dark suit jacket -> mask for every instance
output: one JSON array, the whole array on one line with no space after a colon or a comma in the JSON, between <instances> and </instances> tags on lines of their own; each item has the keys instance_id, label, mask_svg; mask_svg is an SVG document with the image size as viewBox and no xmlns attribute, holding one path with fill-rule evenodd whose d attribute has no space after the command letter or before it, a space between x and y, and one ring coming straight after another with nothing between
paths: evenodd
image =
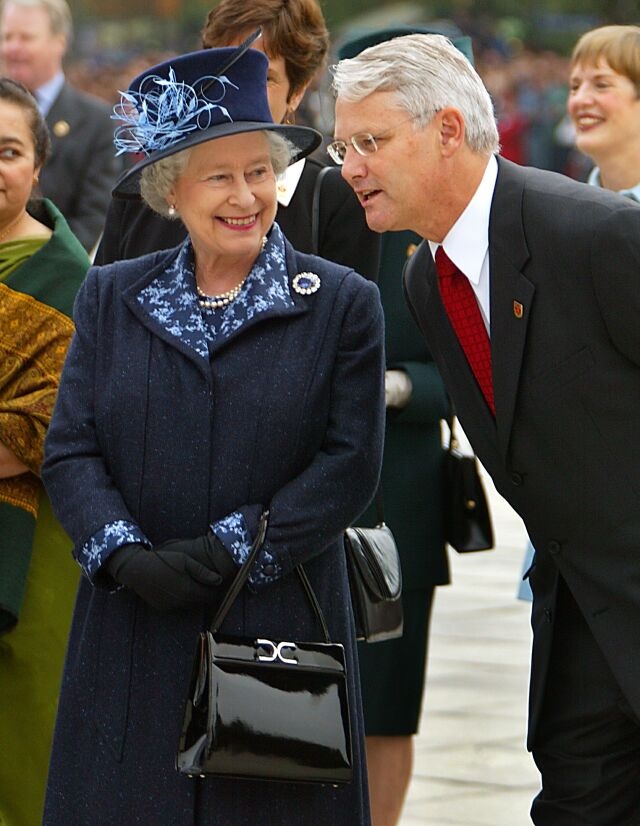
<instances>
[{"instance_id":1,"label":"dark suit jacket","mask_svg":"<svg viewBox=\"0 0 640 826\"><path fill-rule=\"evenodd\" d=\"M539 714L549 653L558 573L565 579L635 713L640 715L640 323L640 208L625 198L571 181L561 175L518 166L501 159L491 212L489 237L491 314L491 344L496 410L494 421L469 368L440 300L432 257L426 242L406 267L405 286L408 301L446 382L465 432L501 494L523 518L538 554L531 578L535 596L532 620L534 633L529 742L531 746Z\"/></svg>"},{"instance_id":2,"label":"dark suit jacket","mask_svg":"<svg viewBox=\"0 0 640 826\"><path fill-rule=\"evenodd\" d=\"M352 268L370 280L377 280L380 243L379 236L368 228L364 212L352 190L342 177L339 168L332 168L323 180L320 195L318 246L317 255ZM155 213L140 200L117 197L112 200L108 210L104 234L95 258L96 264L106 264L117 260L133 258L146 253L175 246L185 238L186 230L181 221L167 219ZM316 180L323 165L313 158L308 158L299 183L288 207L278 206L276 220L296 251L313 253L311 225L313 193Z\"/></svg>"},{"instance_id":3,"label":"dark suit jacket","mask_svg":"<svg viewBox=\"0 0 640 826\"><path fill-rule=\"evenodd\" d=\"M78 91L66 82L46 117L52 144L52 155L40 174L40 188L43 194L52 200L64 215L72 230L87 250L92 250L99 238L108 206L112 186L122 168L122 162L116 158L113 143L114 122L110 118L111 111L104 102Z\"/></svg>"}]
</instances>

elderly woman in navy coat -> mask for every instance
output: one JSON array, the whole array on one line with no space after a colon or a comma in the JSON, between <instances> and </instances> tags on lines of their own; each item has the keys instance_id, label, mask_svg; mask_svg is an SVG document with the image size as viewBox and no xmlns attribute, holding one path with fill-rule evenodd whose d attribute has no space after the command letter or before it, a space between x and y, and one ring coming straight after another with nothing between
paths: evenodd
<instances>
[{"instance_id":1,"label":"elderly woman in navy coat","mask_svg":"<svg viewBox=\"0 0 640 826\"><path fill-rule=\"evenodd\" d=\"M74 542L74 554L84 573L78 594L59 707L44 818L44 824L280 825L369 823L353 625L341 536L374 494L379 473L383 424L383 324L376 287L349 269L294 251L273 221L276 209L275 173L313 149L320 137L311 129L273 124L265 97L267 58L256 50L212 49L167 61L134 80L119 111L125 122L116 133L116 145L147 153L119 182L122 189L133 186L142 170L141 191L153 208L182 219L190 234L178 248L90 270L75 307L76 333L69 353L48 438L43 476L55 509ZM262 511L269 510L267 537L247 583L223 625L224 633L285 639L321 639L320 629L293 567L302 562L323 610L333 640L344 643L347 656L354 750L354 780L342 787L189 777L176 773L175 758L197 635L207 624L255 536Z\"/></svg>"}]
</instances>

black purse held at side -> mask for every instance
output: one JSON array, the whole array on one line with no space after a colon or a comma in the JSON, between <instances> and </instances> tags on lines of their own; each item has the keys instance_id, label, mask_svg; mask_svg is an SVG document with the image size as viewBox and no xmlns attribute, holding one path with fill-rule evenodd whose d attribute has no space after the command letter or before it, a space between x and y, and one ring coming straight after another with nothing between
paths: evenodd
<instances>
[{"instance_id":1,"label":"black purse held at side","mask_svg":"<svg viewBox=\"0 0 640 826\"><path fill-rule=\"evenodd\" d=\"M192 777L212 775L260 780L338 784L349 783L352 777L351 735L344 646L331 642L321 609L302 566L297 567L297 573L323 632L324 642L303 642L262 638L241 638L220 634L219 628L242 587L264 541L267 514L263 514L258 534L247 559L240 569L215 616L210 630L200 634L176 761L177 770Z\"/></svg>"},{"instance_id":2,"label":"black purse held at side","mask_svg":"<svg viewBox=\"0 0 640 826\"><path fill-rule=\"evenodd\" d=\"M345 532L345 547L357 638L369 642L375 642L401 637L403 630L402 579L399 555L392 532L385 523L382 497L379 489L375 497L378 523L375 528L350 527Z\"/></svg>"},{"instance_id":3,"label":"black purse held at side","mask_svg":"<svg viewBox=\"0 0 640 826\"><path fill-rule=\"evenodd\" d=\"M454 418L447 419L450 433L448 451L444 457L445 540L459 553L493 549L494 541L492 523L487 499L479 472L475 455L469 456L464 455L459 451L455 433Z\"/></svg>"}]
</instances>

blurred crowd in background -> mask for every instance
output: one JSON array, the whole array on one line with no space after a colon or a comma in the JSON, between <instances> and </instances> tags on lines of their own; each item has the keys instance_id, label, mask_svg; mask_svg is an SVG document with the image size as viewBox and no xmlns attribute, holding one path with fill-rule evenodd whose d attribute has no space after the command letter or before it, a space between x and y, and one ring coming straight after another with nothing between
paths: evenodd
<instances>
[{"instance_id":1,"label":"blurred crowd in background","mask_svg":"<svg viewBox=\"0 0 640 826\"><path fill-rule=\"evenodd\" d=\"M511 43L499 38L477 37L471 32L477 69L493 97L497 116L503 156L518 163L560 172L579 180L585 180L591 167L589 159L575 149L573 128L566 114L566 102L568 91L568 57L547 49L532 48L519 41ZM168 50L141 51L130 58L122 55L111 57L97 50L90 58L74 59L72 48L66 74L72 84L111 103L118 101L118 90L126 88L130 79L149 66L158 63L173 53ZM318 78L315 89L308 92L297 113L297 121L313 126L327 136L333 132L333 98L328 90L329 80L326 71L324 76ZM184 44L184 48L199 48L197 35L193 43Z\"/></svg>"}]
</instances>

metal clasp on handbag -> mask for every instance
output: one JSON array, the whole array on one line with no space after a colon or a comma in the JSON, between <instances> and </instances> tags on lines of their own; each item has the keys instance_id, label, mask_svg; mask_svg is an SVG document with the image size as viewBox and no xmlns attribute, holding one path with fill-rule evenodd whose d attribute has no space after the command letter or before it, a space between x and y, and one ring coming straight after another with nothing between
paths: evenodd
<instances>
[{"instance_id":1,"label":"metal clasp on handbag","mask_svg":"<svg viewBox=\"0 0 640 826\"><path fill-rule=\"evenodd\" d=\"M277 659L286 664L299 664L297 659L284 656L283 651L288 648L294 653L296 649L296 643L284 641L275 643L267 639L256 639L256 649L261 648L266 648L269 653L261 654L256 650L256 659L262 662L273 662Z\"/></svg>"}]
</instances>

